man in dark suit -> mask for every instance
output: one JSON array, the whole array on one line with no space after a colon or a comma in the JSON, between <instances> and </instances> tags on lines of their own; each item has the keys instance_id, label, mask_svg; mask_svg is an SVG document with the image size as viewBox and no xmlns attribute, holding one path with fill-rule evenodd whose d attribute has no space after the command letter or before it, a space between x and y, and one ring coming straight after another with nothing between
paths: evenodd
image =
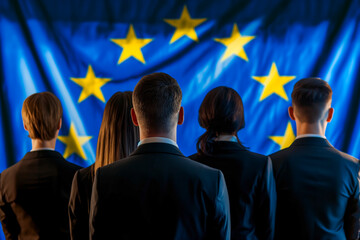
<instances>
[{"instance_id":1,"label":"man in dark suit","mask_svg":"<svg viewBox=\"0 0 360 240\"><path fill-rule=\"evenodd\" d=\"M334 111L331 104L332 91L328 83L318 78L309 78L301 80L295 84L292 94L292 105L289 109L290 118L296 121L297 137L293 144L288 148L271 155L276 183L278 196L275 237L277 239L310 239L319 240L324 239L329 240L358 239L359 231L360 206L359 187L359 160L335 149L325 138L325 131L327 123L331 121Z\"/></svg>"},{"instance_id":2,"label":"man in dark suit","mask_svg":"<svg viewBox=\"0 0 360 240\"><path fill-rule=\"evenodd\" d=\"M32 150L25 155L22 160L2 172L0 176L0 218L6 239L70 239L67 209L73 175L80 167L66 161L58 152L54 151L56 140L61 124L62 108L59 99L51 93L47 92L33 94L24 101L22 112L23 122L25 128L29 133L32 143Z\"/></svg>"},{"instance_id":3,"label":"man in dark suit","mask_svg":"<svg viewBox=\"0 0 360 240\"><path fill-rule=\"evenodd\" d=\"M224 178L221 172L190 160L181 153L176 143L176 128L178 124L182 124L184 119L184 111L181 105L181 90L176 80L164 73L155 73L143 77L136 86L133 93L133 108L131 113L134 124L139 126L140 132L140 140L138 149L129 157L98 169L93 186L90 215L90 239L230 239L230 218L228 196Z\"/></svg>"}]
</instances>

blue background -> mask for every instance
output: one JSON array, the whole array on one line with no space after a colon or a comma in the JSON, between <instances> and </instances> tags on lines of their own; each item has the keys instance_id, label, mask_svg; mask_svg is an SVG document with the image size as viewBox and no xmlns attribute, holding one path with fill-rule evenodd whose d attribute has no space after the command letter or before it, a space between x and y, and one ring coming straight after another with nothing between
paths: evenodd
<instances>
[{"instance_id":1,"label":"blue background","mask_svg":"<svg viewBox=\"0 0 360 240\"><path fill-rule=\"evenodd\" d=\"M97 137L105 104L92 95L80 103L77 102L83 88L69 79L85 77L89 64L93 67L96 76L113 79L101 88L107 101L114 92L132 90L140 78L147 74L160 71L168 73L178 80L183 92L183 104L185 111L185 124L178 127L178 144L185 155L194 154L196 139L205 131L198 126L197 119L200 103L207 92L216 86L229 86L238 91L244 100L246 127L239 134L240 140L251 150L265 155L279 150L280 146L271 140L269 136L283 136L288 122L287 108L292 103L274 94L261 101L259 99L264 87L251 77L269 75L271 64L275 62L280 75L297 77L283 86L289 98L295 81L308 76L320 77L329 82L334 91L333 104L335 111L334 119L328 126L326 136L334 146L358 158L360 154L360 1L311 0L295 1L276 0L236 1L149 1L143 0L121 1L69 0L57 1L35 0L1 0L0 8L0 172L20 160L31 148L31 142L22 126L21 111L22 104L26 97L36 92L51 91L59 97L64 108L63 123L60 135L67 136L72 122L80 136L92 136L91 140L83 146L87 161L73 153L67 160L85 167L93 163L95 157ZM152 42L142 48L145 65L132 57L117 65L122 48L110 41L111 38L125 38L132 23L138 38L153 38ZM175 28L167 23L163 19L178 19L182 12L185 4L192 18L206 18L207 20L195 28L199 41L196 42L185 36L170 44ZM243 36L256 36L244 48L249 61L234 56L222 62L220 60L227 47L213 40L215 38L229 38L235 22ZM66 145L59 141L55 149L64 154Z\"/></svg>"}]
</instances>

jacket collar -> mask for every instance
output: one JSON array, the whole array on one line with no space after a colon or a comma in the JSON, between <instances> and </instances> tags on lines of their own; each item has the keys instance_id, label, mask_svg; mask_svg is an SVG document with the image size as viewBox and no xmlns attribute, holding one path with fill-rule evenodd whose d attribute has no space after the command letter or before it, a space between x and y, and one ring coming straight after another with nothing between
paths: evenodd
<instances>
[{"instance_id":1,"label":"jacket collar","mask_svg":"<svg viewBox=\"0 0 360 240\"><path fill-rule=\"evenodd\" d=\"M22 158L25 159L44 158L63 158L61 154L59 152L52 150L40 150L38 151L31 151L25 154L26 155Z\"/></svg>"},{"instance_id":2,"label":"jacket collar","mask_svg":"<svg viewBox=\"0 0 360 240\"><path fill-rule=\"evenodd\" d=\"M181 156L181 157L185 157L177 147L171 144L165 143L160 143L156 142L158 143L150 143L142 144L129 156L137 155L146 154L163 153Z\"/></svg>"},{"instance_id":3,"label":"jacket collar","mask_svg":"<svg viewBox=\"0 0 360 240\"><path fill-rule=\"evenodd\" d=\"M231 152L235 150L239 151L246 151L247 149L243 146L238 143L239 142L221 141L215 141L214 144L214 151L217 152L226 152L230 151Z\"/></svg>"},{"instance_id":4,"label":"jacket collar","mask_svg":"<svg viewBox=\"0 0 360 240\"><path fill-rule=\"evenodd\" d=\"M318 137L302 137L304 138L299 138L294 141L291 146L311 145L321 146L328 147L333 147L329 142L327 139Z\"/></svg>"},{"instance_id":5,"label":"jacket collar","mask_svg":"<svg viewBox=\"0 0 360 240\"><path fill-rule=\"evenodd\" d=\"M150 138L146 138L140 141L139 140L138 146L143 145L141 144L154 143L166 143L171 144L177 147L178 149L178 146L176 142L169 138L161 137L148 137Z\"/></svg>"}]
</instances>

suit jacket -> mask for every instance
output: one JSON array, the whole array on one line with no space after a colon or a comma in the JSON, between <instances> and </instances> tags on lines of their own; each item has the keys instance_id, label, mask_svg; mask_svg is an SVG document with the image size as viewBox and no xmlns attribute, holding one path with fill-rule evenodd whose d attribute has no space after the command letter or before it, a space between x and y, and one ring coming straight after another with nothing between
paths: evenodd
<instances>
[{"instance_id":1,"label":"suit jacket","mask_svg":"<svg viewBox=\"0 0 360 240\"><path fill-rule=\"evenodd\" d=\"M90 239L190 239L230 239L230 216L227 190L223 176L220 171L195 162L183 156L177 147L164 143L148 143L139 146L129 157L98 169L94 182L91 201L90 222Z\"/></svg>"},{"instance_id":2,"label":"suit jacket","mask_svg":"<svg viewBox=\"0 0 360 240\"><path fill-rule=\"evenodd\" d=\"M70 239L67 209L72 179L75 173L80 167L66 161L59 152L48 150L41 150L27 153L22 160L2 172L0 178L0 218L6 238L7 239Z\"/></svg>"},{"instance_id":3,"label":"suit jacket","mask_svg":"<svg viewBox=\"0 0 360 240\"><path fill-rule=\"evenodd\" d=\"M273 239L275 223L276 199L275 183L273 175L271 161L265 156L251 152L247 150L239 144L234 142L219 141L214 143L214 147L212 155L208 156L201 154L193 154L190 158L214 168L221 170L224 174L229 194L231 217L231 238L242 240Z\"/></svg>"},{"instance_id":4,"label":"suit jacket","mask_svg":"<svg viewBox=\"0 0 360 240\"><path fill-rule=\"evenodd\" d=\"M271 155L273 164L278 196L278 203L276 221L276 231L275 235L276 239L302 239L327 240L358 239L360 211L359 182L359 160L337 150L325 139L314 137L297 138L292 145L288 148Z\"/></svg>"},{"instance_id":5,"label":"suit jacket","mask_svg":"<svg viewBox=\"0 0 360 240\"><path fill-rule=\"evenodd\" d=\"M75 173L72 184L68 210L69 210L70 230L71 240L79 239L89 239L89 222L90 204L92 188L93 183L94 179L94 163L90 166L79 170Z\"/></svg>"}]
</instances>

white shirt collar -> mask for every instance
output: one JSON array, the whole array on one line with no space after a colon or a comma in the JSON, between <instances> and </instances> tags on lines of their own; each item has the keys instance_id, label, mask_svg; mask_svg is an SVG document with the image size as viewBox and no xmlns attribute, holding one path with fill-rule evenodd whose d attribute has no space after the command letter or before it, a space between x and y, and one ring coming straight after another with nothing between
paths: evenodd
<instances>
[{"instance_id":1,"label":"white shirt collar","mask_svg":"<svg viewBox=\"0 0 360 240\"><path fill-rule=\"evenodd\" d=\"M171 139L163 137L149 137L151 138L146 138L142 140L138 143L138 147L139 146L143 144L152 143L165 143L173 145L178 148L178 146L176 142Z\"/></svg>"},{"instance_id":2,"label":"white shirt collar","mask_svg":"<svg viewBox=\"0 0 360 240\"><path fill-rule=\"evenodd\" d=\"M237 142L237 138L235 136L231 135L220 135L214 139L216 140L214 141L226 141L233 142Z\"/></svg>"},{"instance_id":3,"label":"white shirt collar","mask_svg":"<svg viewBox=\"0 0 360 240\"><path fill-rule=\"evenodd\" d=\"M301 134L303 135L299 135L295 138L297 139L309 137L314 137L326 139L326 137L322 135L316 134Z\"/></svg>"},{"instance_id":4,"label":"white shirt collar","mask_svg":"<svg viewBox=\"0 0 360 240\"><path fill-rule=\"evenodd\" d=\"M52 148L35 148L37 149L32 149L31 152L37 151L48 150L54 151L54 149Z\"/></svg>"}]
</instances>

